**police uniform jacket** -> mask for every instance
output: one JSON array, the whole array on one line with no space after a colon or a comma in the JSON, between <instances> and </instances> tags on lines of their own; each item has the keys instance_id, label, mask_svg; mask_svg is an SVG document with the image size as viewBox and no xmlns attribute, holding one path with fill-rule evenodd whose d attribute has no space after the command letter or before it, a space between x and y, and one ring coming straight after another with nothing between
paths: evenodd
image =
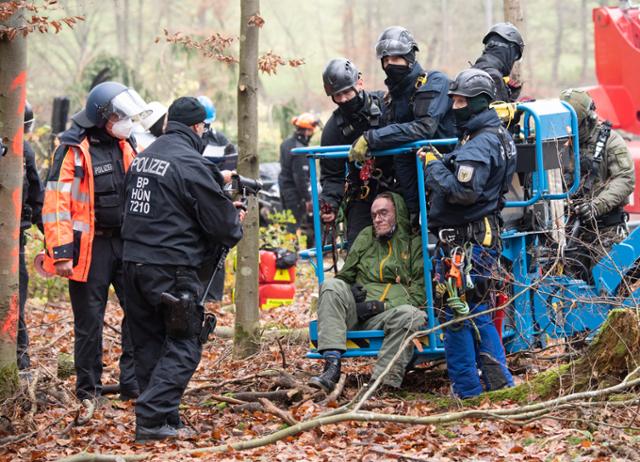
<instances>
[{"instance_id":1,"label":"police uniform jacket","mask_svg":"<svg viewBox=\"0 0 640 462\"><path fill-rule=\"evenodd\" d=\"M339 107L332 114L323 128L321 140L321 146L350 145L367 130L381 126L384 107L383 100L384 92L380 91L368 92L362 90L362 107L349 115ZM356 194L361 182L358 170L353 162L348 162L346 158L325 158L320 160L321 173L320 178L322 189L320 200L329 204L335 209L339 207L345 192L345 174L348 168L348 182L351 190ZM391 157L380 157L375 160L375 167L382 171L382 178L388 179L393 177L393 162ZM380 190L375 190L368 196L371 201Z\"/></svg>"},{"instance_id":2,"label":"police uniform jacket","mask_svg":"<svg viewBox=\"0 0 640 462\"><path fill-rule=\"evenodd\" d=\"M448 96L449 80L444 73L437 71L425 72L416 61L411 71L401 82L389 88L389 92L385 98L386 107L383 119L385 127L367 131L365 135L370 149L377 150L392 148L402 144L425 139L436 139L452 137L456 135L454 118L451 112L451 101ZM418 209L418 198L417 175L414 154L394 156L396 178L401 179L400 186L409 211L414 214ZM389 86L388 81L384 82Z\"/></svg>"},{"instance_id":3,"label":"police uniform jacket","mask_svg":"<svg viewBox=\"0 0 640 462\"><path fill-rule=\"evenodd\" d=\"M41 215L44 198L44 186L38 174L36 163L35 154L28 141L23 141L24 165L23 189L22 200L21 229L30 228L32 224L37 224L42 229L42 219Z\"/></svg>"},{"instance_id":4,"label":"police uniform jacket","mask_svg":"<svg viewBox=\"0 0 640 462\"><path fill-rule=\"evenodd\" d=\"M296 204L302 204L310 200L309 185L309 167L308 160L305 156L295 155L291 152L294 148L307 146L309 142L305 142L295 134L283 141L280 147L280 160L281 170L278 180L282 200L285 207L293 209Z\"/></svg>"},{"instance_id":5,"label":"police uniform jacket","mask_svg":"<svg viewBox=\"0 0 640 462\"><path fill-rule=\"evenodd\" d=\"M479 221L485 217L499 213L503 205L503 197L515 168L515 146L510 136L502 126L494 109L487 109L473 117L462 127L464 131L463 137L453 152L446 154L442 161L437 160L429 163L426 169L426 178L427 186L430 191L428 217L429 228L436 231L441 228L454 227Z\"/></svg>"},{"instance_id":6,"label":"police uniform jacket","mask_svg":"<svg viewBox=\"0 0 640 462\"><path fill-rule=\"evenodd\" d=\"M133 161L126 177L124 221L122 228L122 237L124 241L123 261L161 265L185 266L198 268L215 245L234 246L242 237L242 229L238 213L232 202L223 192L201 154L204 142L190 128L180 122L170 121L164 134L153 143Z\"/></svg>"}]
</instances>

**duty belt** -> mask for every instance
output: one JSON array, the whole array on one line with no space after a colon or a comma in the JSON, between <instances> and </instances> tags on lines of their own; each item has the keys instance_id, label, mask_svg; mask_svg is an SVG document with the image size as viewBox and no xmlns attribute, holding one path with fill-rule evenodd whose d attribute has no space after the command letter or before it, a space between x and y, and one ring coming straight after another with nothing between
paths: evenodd
<instances>
[{"instance_id":1,"label":"duty belt","mask_svg":"<svg viewBox=\"0 0 640 462\"><path fill-rule=\"evenodd\" d=\"M463 225L447 228L440 228L438 231L438 238L441 243L462 245L468 242L474 241L481 245L488 247L492 246L497 236L493 236L493 228L497 231L499 229L496 216L486 216L477 221ZM482 230L482 234L480 237L478 231ZM492 222L494 226L492 227Z\"/></svg>"},{"instance_id":2,"label":"duty belt","mask_svg":"<svg viewBox=\"0 0 640 462\"><path fill-rule=\"evenodd\" d=\"M105 237L120 237L120 228L96 228L94 232L95 237L96 236Z\"/></svg>"}]
</instances>

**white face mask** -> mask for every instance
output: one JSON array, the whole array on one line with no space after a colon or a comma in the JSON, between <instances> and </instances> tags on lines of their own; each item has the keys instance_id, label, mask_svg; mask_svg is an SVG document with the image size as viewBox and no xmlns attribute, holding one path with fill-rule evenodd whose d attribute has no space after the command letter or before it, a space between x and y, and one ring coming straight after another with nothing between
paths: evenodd
<instances>
[{"instance_id":1,"label":"white face mask","mask_svg":"<svg viewBox=\"0 0 640 462\"><path fill-rule=\"evenodd\" d=\"M119 139L127 139L131 137L134 128L134 124L131 118L127 118L118 121L112 124L110 130L112 136Z\"/></svg>"}]
</instances>

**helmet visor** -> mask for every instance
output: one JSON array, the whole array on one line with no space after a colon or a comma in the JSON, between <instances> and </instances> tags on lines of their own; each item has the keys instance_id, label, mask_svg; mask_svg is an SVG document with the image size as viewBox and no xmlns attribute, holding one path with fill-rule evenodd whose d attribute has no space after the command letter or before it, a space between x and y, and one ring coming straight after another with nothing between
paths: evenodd
<instances>
[{"instance_id":1,"label":"helmet visor","mask_svg":"<svg viewBox=\"0 0 640 462\"><path fill-rule=\"evenodd\" d=\"M113 114L120 120L127 118L131 118L135 121L139 121L149 116L153 111L149 109L144 101L136 91L132 89L128 89L125 91L120 93L111 100L107 109L107 118L112 118Z\"/></svg>"},{"instance_id":2,"label":"helmet visor","mask_svg":"<svg viewBox=\"0 0 640 462\"><path fill-rule=\"evenodd\" d=\"M381 59L386 56L402 56L407 54L411 52L413 48L410 44L404 43L396 39L385 39L380 41L376 45L376 53L377 59Z\"/></svg>"}]
</instances>

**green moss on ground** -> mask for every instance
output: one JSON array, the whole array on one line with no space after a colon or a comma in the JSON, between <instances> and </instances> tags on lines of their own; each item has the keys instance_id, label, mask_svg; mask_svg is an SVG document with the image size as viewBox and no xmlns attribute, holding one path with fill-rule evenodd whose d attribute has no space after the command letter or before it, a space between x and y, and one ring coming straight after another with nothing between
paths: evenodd
<instances>
[{"instance_id":1,"label":"green moss on ground","mask_svg":"<svg viewBox=\"0 0 640 462\"><path fill-rule=\"evenodd\" d=\"M517 386L483 393L477 397L461 400L448 396L429 394L412 393L406 395L407 399L422 399L438 408L450 408L461 404L466 407L476 407L486 401L495 402L510 401L520 404L526 404L538 399L547 399L570 393L608 387L617 384L640 365L640 318L634 309L616 309L611 311L594 339L580 358L572 362L538 374L530 380Z\"/></svg>"},{"instance_id":2,"label":"green moss on ground","mask_svg":"<svg viewBox=\"0 0 640 462\"><path fill-rule=\"evenodd\" d=\"M1 368L0 369L0 402L10 397L17 391L19 384L18 371L16 363L11 363Z\"/></svg>"}]
</instances>

